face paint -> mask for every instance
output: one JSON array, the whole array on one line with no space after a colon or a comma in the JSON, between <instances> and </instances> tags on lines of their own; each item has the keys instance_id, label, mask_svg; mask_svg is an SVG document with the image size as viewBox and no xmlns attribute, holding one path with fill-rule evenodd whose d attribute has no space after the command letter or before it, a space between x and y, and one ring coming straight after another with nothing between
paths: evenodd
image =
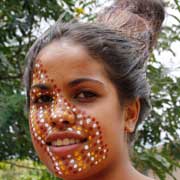
<instances>
[{"instance_id":1,"label":"face paint","mask_svg":"<svg viewBox=\"0 0 180 180\"><path fill-rule=\"evenodd\" d=\"M37 61L34 68L32 80L33 84L49 84L53 85L53 90L48 90L41 85L41 89L34 87L30 94L31 99L30 102L30 127L31 133L35 143L39 144L44 153L48 155L54 167L52 168L54 173L59 177L66 177L77 174L85 172L92 168L94 166L96 166L106 159L108 155L108 148L103 139L101 128L99 122L93 117L80 110L76 106L66 100L61 91L54 82L54 80L49 78L46 71L43 67L40 61Z\"/></svg>"}]
</instances>

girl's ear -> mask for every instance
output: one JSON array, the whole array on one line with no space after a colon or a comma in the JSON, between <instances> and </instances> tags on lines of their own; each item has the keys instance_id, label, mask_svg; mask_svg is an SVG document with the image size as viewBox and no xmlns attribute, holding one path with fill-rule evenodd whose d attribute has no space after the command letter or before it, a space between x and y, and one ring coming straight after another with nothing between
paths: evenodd
<instances>
[{"instance_id":1,"label":"girl's ear","mask_svg":"<svg viewBox=\"0 0 180 180\"><path fill-rule=\"evenodd\" d=\"M139 98L136 98L136 99L128 103L128 104L125 109L125 119L124 130L129 133L132 133L135 129L137 121L138 121L140 109L140 102Z\"/></svg>"}]
</instances>

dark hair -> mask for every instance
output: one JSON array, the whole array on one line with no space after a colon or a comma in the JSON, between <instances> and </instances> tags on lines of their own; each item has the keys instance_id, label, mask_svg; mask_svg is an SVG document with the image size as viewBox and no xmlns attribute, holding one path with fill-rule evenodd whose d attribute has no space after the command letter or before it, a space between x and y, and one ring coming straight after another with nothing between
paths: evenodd
<instances>
[{"instance_id":1,"label":"dark hair","mask_svg":"<svg viewBox=\"0 0 180 180\"><path fill-rule=\"evenodd\" d=\"M31 84L31 78L35 59L41 49L54 40L64 38L69 39L84 46L87 50L90 55L97 59L101 61L109 77L115 86L117 90L121 104L123 104L138 97L140 98L141 107L138 122L136 126L143 120L148 113L150 109L150 104L149 100L150 90L149 85L146 79L146 61L148 57L149 53L149 46L143 46L142 43L145 43L133 38L126 36L115 29L110 28L105 25L97 23L81 23L77 22L65 23L57 22L54 26L50 27L48 31L43 34L33 45L29 51L26 57L27 64L24 75L24 83L26 88L27 98L27 105L29 109L29 92ZM140 36L148 41L151 37L151 33L143 32ZM132 142L135 132L129 135L129 141Z\"/></svg>"}]
</instances>

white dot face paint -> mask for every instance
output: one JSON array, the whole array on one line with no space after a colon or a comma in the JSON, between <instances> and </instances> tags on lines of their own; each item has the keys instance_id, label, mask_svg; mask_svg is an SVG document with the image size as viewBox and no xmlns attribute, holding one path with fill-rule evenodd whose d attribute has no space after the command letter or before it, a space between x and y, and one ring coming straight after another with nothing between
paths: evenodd
<instances>
[{"instance_id":1,"label":"white dot face paint","mask_svg":"<svg viewBox=\"0 0 180 180\"><path fill-rule=\"evenodd\" d=\"M83 112L74 105L66 100L63 95L60 89L54 84L54 80L49 78L40 61L37 61L34 68L33 77L33 84L39 84L44 82L53 84L53 90L47 90L47 88L42 85L39 87L35 85L30 95L31 98L30 103L30 128L33 140L33 143L36 148L38 154L47 167L55 174L59 177L64 178L81 174L86 172L96 166L108 157L108 145L104 142L100 125L98 121L93 117L90 116ZM42 153L44 153L44 157L48 157L50 162L50 166L42 157ZM80 140L83 135L84 138L82 142Z\"/></svg>"}]
</instances>

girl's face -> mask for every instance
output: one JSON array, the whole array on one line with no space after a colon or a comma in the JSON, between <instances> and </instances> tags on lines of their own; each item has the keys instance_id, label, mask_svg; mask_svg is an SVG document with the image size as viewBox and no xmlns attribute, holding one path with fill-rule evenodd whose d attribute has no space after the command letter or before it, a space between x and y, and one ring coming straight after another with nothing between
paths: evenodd
<instances>
[{"instance_id":1,"label":"girl's face","mask_svg":"<svg viewBox=\"0 0 180 180\"><path fill-rule=\"evenodd\" d=\"M124 131L125 113L120 106L117 93L115 87L108 78L102 64L90 56L85 48L78 44L68 40L63 39L54 41L41 50L36 59L32 77L32 83L30 93L30 109L29 120L31 133L34 146L41 160L56 176L67 179L81 179L93 176L109 170L120 162L124 164L123 157L125 150Z\"/></svg>"}]
</instances>

